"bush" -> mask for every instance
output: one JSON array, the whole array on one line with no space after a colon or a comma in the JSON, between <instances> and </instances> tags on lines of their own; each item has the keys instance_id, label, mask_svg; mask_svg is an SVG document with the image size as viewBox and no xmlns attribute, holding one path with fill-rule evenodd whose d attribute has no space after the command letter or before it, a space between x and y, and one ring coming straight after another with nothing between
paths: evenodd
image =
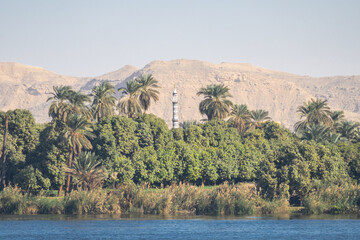
<instances>
[{"instance_id":1,"label":"bush","mask_svg":"<svg viewBox=\"0 0 360 240\"><path fill-rule=\"evenodd\" d=\"M5 214L23 214L23 213L28 205L28 201L29 199L28 195L23 195L20 188L8 186L3 189L4 190L0 192L0 213Z\"/></svg>"},{"instance_id":2,"label":"bush","mask_svg":"<svg viewBox=\"0 0 360 240\"><path fill-rule=\"evenodd\" d=\"M97 190L93 191L75 191L71 192L70 196L66 200L65 209L65 213L74 214L117 214L121 213L121 210L119 204L118 198L111 193L107 193L101 190Z\"/></svg>"},{"instance_id":3,"label":"bush","mask_svg":"<svg viewBox=\"0 0 360 240\"><path fill-rule=\"evenodd\" d=\"M304 212L308 214L321 214L325 213L334 214L340 214L359 213L360 208L360 186L358 185L344 184L339 186L337 185L329 185L322 183L315 186L312 192L307 196L305 198L303 202L304 208Z\"/></svg>"}]
</instances>

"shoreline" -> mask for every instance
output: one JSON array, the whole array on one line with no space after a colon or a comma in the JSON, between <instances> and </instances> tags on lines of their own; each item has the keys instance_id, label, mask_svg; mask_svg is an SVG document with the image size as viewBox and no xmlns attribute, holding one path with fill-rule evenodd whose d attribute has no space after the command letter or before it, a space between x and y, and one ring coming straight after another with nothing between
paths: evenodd
<instances>
[{"instance_id":1,"label":"shoreline","mask_svg":"<svg viewBox=\"0 0 360 240\"><path fill-rule=\"evenodd\" d=\"M285 213L281 214L250 215L239 216L227 215L220 216L200 215L187 215L183 214L167 215L141 214L90 214L86 215L72 214L44 214L22 215L13 214L11 215L0 215L0 221L30 221L34 220L47 221L96 221L100 220L107 221L111 220L132 221L140 221L163 220L226 220L247 220L251 221L258 220L360 220L360 215L354 214L324 214L318 215L314 214L292 213Z\"/></svg>"}]
</instances>

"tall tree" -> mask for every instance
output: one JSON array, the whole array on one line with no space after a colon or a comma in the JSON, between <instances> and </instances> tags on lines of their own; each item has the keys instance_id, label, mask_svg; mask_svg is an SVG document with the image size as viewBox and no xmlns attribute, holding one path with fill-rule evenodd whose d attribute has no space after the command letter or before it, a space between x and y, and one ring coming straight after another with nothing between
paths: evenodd
<instances>
[{"instance_id":1,"label":"tall tree","mask_svg":"<svg viewBox=\"0 0 360 240\"><path fill-rule=\"evenodd\" d=\"M52 101L51 106L50 104L48 115L54 119L60 119L64 121L66 121L68 110L68 103L69 97L72 93L73 91L71 87L69 86L54 86L53 89L54 92L50 93L52 96L47 99L47 102Z\"/></svg>"},{"instance_id":2,"label":"tall tree","mask_svg":"<svg viewBox=\"0 0 360 240\"><path fill-rule=\"evenodd\" d=\"M343 120L344 120L345 117L344 112L345 111L332 111L330 115L333 125L335 125L339 122Z\"/></svg>"},{"instance_id":3,"label":"tall tree","mask_svg":"<svg viewBox=\"0 0 360 240\"><path fill-rule=\"evenodd\" d=\"M7 156L6 151L7 142L8 126L8 120L9 118L7 114L5 114L5 122L4 137L3 144L2 155L2 159L1 176L1 189L4 189L6 185L6 163L7 165L6 156Z\"/></svg>"},{"instance_id":4,"label":"tall tree","mask_svg":"<svg viewBox=\"0 0 360 240\"><path fill-rule=\"evenodd\" d=\"M243 134L248 128L251 121L251 112L250 112L245 104L240 104L242 105L236 105L233 107L229 121L231 121L234 123L234 127L238 129L239 133L239 134Z\"/></svg>"},{"instance_id":5,"label":"tall tree","mask_svg":"<svg viewBox=\"0 0 360 240\"><path fill-rule=\"evenodd\" d=\"M86 105L86 102L90 102L90 98L88 95L84 94L80 91L71 91L68 97L69 103L70 103L69 114L67 115L74 114L81 114L85 117L89 119L91 119L91 113Z\"/></svg>"},{"instance_id":6,"label":"tall tree","mask_svg":"<svg viewBox=\"0 0 360 240\"><path fill-rule=\"evenodd\" d=\"M139 99L140 103L145 112L149 109L151 101L151 100L155 101L155 102L159 100L159 91L155 89L159 88L158 83L158 82L151 74L149 75L142 75L135 80L139 83L139 92L140 90Z\"/></svg>"},{"instance_id":7,"label":"tall tree","mask_svg":"<svg viewBox=\"0 0 360 240\"><path fill-rule=\"evenodd\" d=\"M109 82L103 81L99 86L95 86L92 90L91 96L93 97L92 108L93 119L94 117L95 121L97 121L103 117L110 116L114 114L114 108L116 100L114 96L115 92L114 86L112 86Z\"/></svg>"},{"instance_id":8,"label":"tall tree","mask_svg":"<svg viewBox=\"0 0 360 240\"><path fill-rule=\"evenodd\" d=\"M294 125L295 131L298 132L313 124L323 124L327 126L331 126L332 122L331 114L332 114L326 100L316 99L311 99L311 100L306 103L305 103L297 108L297 112L299 113L301 118L305 118Z\"/></svg>"},{"instance_id":9,"label":"tall tree","mask_svg":"<svg viewBox=\"0 0 360 240\"><path fill-rule=\"evenodd\" d=\"M230 108L234 105L231 101L226 98L232 97L229 92L229 88L221 84L215 85L217 84L211 84L205 88L201 88L197 94L198 96L203 95L205 99L200 102L199 109L202 114L207 116L208 120L217 119L223 119L227 117L230 112Z\"/></svg>"},{"instance_id":10,"label":"tall tree","mask_svg":"<svg viewBox=\"0 0 360 240\"><path fill-rule=\"evenodd\" d=\"M69 154L67 163L67 167L70 168L72 167L72 161L73 157L77 155L81 152L83 148L88 150L92 149L92 145L89 139L93 138L92 129L90 128L91 124L87 119L87 118L80 114L75 114L70 116L67 122L67 129L64 134L64 140L66 141L69 148ZM67 178L66 192L68 195L70 188L70 184L71 178L69 174ZM61 188L59 192L61 194Z\"/></svg>"},{"instance_id":11,"label":"tall tree","mask_svg":"<svg viewBox=\"0 0 360 240\"><path fill-rule=\"evenodd\" d=\"M261 109L257 109L259 110L251 111L251 113L252 125L256 128L260 127L262 123L268 120L271 120L271 117L267 116L269 115L268 111L263 110Z\"/></svg>"},{"instance_id":12,"label":"tall tree","mask_svg":"<svg viewBox=\"0 0 360 240\"><path fill-rule=\"evenodd\" d=\"M129 117L133 118L137 115L142 112L141 108L141 104L138 97L140 93L140 86L138 82L134 80L131 80L126 83L126 88L119 88L118 91L121 91L122 96L120 98L118 105L120 112L128 116Z\"/></svg>"}]
</instances>

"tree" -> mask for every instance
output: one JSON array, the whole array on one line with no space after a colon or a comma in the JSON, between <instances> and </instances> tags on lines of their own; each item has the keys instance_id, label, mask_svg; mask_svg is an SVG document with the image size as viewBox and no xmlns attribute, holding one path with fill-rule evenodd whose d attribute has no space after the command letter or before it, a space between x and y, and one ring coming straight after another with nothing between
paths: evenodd
<instances>
[{"instance_id":1,"label":"tree","mask_svg":"<svg viewBox=\"0 0 360 240\"><path fill-rule=\"evenodd\" d=\"M139 92L140 90L139 99L140 103L145 112L149 109L151 101L151 100L155 101L155 102L159 100L159 91L155 89L160 87L156 84L158 84L158 81L150 74L151 75L142 75L136 79L139 85Z\"/></svg>"},{"instance_id":2,"label":"tree","mask_svg":"<svg viewBox=\"0 0 360 240\"><path fill-rule=\"evenodd\" d=\"M72 176L77 180L78 184L78 189L80 185L83 190L91 190L101 185L101 183L107 176L105 169L101 166L101 162L95 154L90 152L82 152L79 157L74 160L73 166L65 168L65 172Z\"/></svg>"},{"instance_id":3,"label":"tree","mask_svg":"<svg viewBox=\"0 0 360 240\"><path fill-rule=\"evenodd\" d=\"M326 138L326 139L329 143L336 144L345 140L346 140L345 138L341 137L342 136L338 133L330 131L327 135Z\"/></svg>"},{"instance_id":4,"label":"tree","mask_svg":"<svg viewBox=\"0 0 360 240\"><path fill-rule=\"evenodd\" d=\"M330 133L330 129L329 127L324 125L325 124L316 125L318 124L313 124L311 125L306 127L301 133L302 134L301 139L306 140L313 140L317 142L321 142L326 140L329 133Z\"/></svg>"},{"instance_id":5,"label":"tree","mask_svg":"<svg viewBox=\"0 0 360 240\"><path fill-rule=\"evenodd\" d=\"M251 114L246 105L244 104L240 104L242 105L235 105L233 109L232 108L231 116L229 120L233 122L235 128L237 128L239 132L239 134L243 134L248 128L251 121Z\"/></svg>"},{"instance_id":6,"label":"tree","mask_svg":"<svg viewBox=\"0 0 360 240\"><path fill-rule=\"evenodd\" d=\"M337 132L342 135L340 136L346 138L350 141L352 141L356 138L357 128L358 130L360 125L359 123L355 123L351 121L341 121L341 122L337 124Z\"/></svg>"},{"instance_id":7,"label":"tree","mask_svg":"<svg viewBox=\"0 0 360 240\"><path fill-rule=\"evenodd\" d=\"M208 120L217 119L223 119L227 117L230 112L230 107L234 106L231 101L226 98L232 97L229 92L229 88L221 84L215 85L217 84L211 84L205 88L201 88L197 94L198 96L203 95L205 99L200 102L199 109L202 114L207 116Z\"/></svg>"},{"instance_id":8,"label":"tree","mask_svg":"<svg viewBox=\"0 0 360 240\"><path fill-rule=\"evenodd\" d=\"M133 160L133 164L135 171L134 178L134 182L137 183L141 183L146 182L151 184L158 183L159 183L163 180L159 178L160 176L160 162L157 158L157 154L154 148L151 146L152 147L147 147L139 149L134 155Z\"/></svg>"},{"instance_id":9,"label":"tree","mask_svg":"<svg viewBox=\"0 0 360 240\"><path fill-rule=\"evenodd\" d=\"M10 110L6 112L0 112L0 132L1 140L0 144L2 149L0 158L2 159L2 183L4 186L6 178L6 184L13 181L14 176L31 158L36 147L39 143L39 134L36 128L35 121L30 111L26 110L17 109L15 110Z\"/></svg>"},{"instance_id":10,"label":"tree","mask_svg":"<svg viewBox=\"0 0 360 240\"><path fill-rule=\"evenodd\" d=\"M9 115L5 114L5 123L4 136L2 152L1 151L2 157L1 175L1 189L4 189L6 185L6 164L7 166L6 158L7 154L6 151L7 141L8 123L8 116Z\"/></svg>"},{"instance_id":11,"label":"tree","mask_svg":"<svg viewBox=\"0 0 360 240\"><path fill-rule=\"evenodd\" d=\"M48 112L50 117L54 119L60 119L64 121L66 121L68 110L68 102L70 94L73 92L72 88L69 86L64 86L60 85L62 86L54 86L53 89L54 92L50 93L52 96L47 99L47 102L52 101Z\"/></svg>"},{"instance_id":12,"label":"tree","mask_svg":"<svg viewBox=\"0 0 360 240\"><path fill-rule=\"evenodd\" d=\"M64 140L66 141L69 148L69 153L67 165L70 169L72 166L72 162L73 156L80 154L83 147L88 150L92 149L92 145L89 139L93 138L94 136L90 127L91 123L82 115L78 114L74 114L68 119L67 124L67 129L64 134ZM69 174L67 178L66 192L68 195L70 188L70 183L71 179Z\"/></svg>"},{"instance_id":13,"label":"tree","mask_svg":"<svg viewBox=\"0 0 360 240\"><path fill-rule=\"evenodd\" d=\"M180 123L180 127L185 130L190 127L194 125L200 124L195 120L188 120Z\"/></svg>"},{"instance_id":14,"label":"tree","mask_svg":"<svg viewBox=\"0 0 360 240\"><path fill-rule=\"evenodd\" d=\"M331 114L332 114L328 105L327 104L327 100L316 99L312 99L306 103L304 101L304 105L297 108L297 112L299 113L301 118L306 118L294 124L295 131L297 132L306 128L306 126L309 126L313 124L321 124L321 123L327 126L331 126L332 122Z\"/></svg>"},{"instance_id":15,"label":"tree","mask_svg":"<svg viewBox=\"0 0 360 240\"><path fill-rule=\"evenodd\" d=\"M332 111L330 115L332 122L332 129L334 129L338 126L337 125L339 122L344 120L345 116L343 111Z\"/></svg>"},{"instance_id":16,"label":"tree","mask_svg":"<svg viewBox=\"0 0 360 240\"><path fill-rule=\"evenodd\" d=\"M115 91L114 87L108 82L104 81L98 86L96 86L92 89L92 93L89 95L94 98L92 104L92 108L93 118L97 121L103 117L108 116L110 116L114 114L114 109L116 98L114 97Z\"/></svg>"},{"instance_id":17,"label":"tree","mask_svg":"<svg viewBox=\"0 0 360 240\"><path fill-rule=\"evenodd\" d=\"M82 93L80 92L82 91L71 91L68 97L69 102L70 104L69 111L68 115L73 114L80 114L87 118L87 119L91 119L91 113L85 103L90 101L90 97L89 96Z\"/></svg>"},{"instance_id":18,"label":"tree","mask_svg":"<svg viewBox=\"0 0 360 240\"><path fill-rule=\"evenodd\" d=\"M139 88L140 90L140 86L138 82L134 80L131 80L126 83L126 88L119 88L118 91L122 91L121 93L122 95L118 104L118 109L119 107L120 112L126 115L131 118L133 118L138 114L142 112L141 108L141 104L138 97L140 93Z\"/></svg>"},{"instance_id":19,"label":"tree","mask_svg":"<svg viewBox=\"0 0 360 240\"><path fill-rule=\"evenodd\" d=\"M267 111L260 109L259 110L251 111L251 114L252 124L255 128L259 128L262 124L264 122L268 120L271 120L271 117L267 116L269 115L268 111Z\"/></svg>"},{"instance_id":20,"label":"tree","mask_svg":"<svg viewBox=\"0 0 360 240\"><path fill-rule=\"evenodd\" d=\"M40 169L34 169L33 165L29 165L24 168L18 171L18 172L14 177L14 182L24 190L35 190L48 189L50 186L50 181L48 178L44 178L42 172L38 170Z\"/></svg>"}]
</instances>

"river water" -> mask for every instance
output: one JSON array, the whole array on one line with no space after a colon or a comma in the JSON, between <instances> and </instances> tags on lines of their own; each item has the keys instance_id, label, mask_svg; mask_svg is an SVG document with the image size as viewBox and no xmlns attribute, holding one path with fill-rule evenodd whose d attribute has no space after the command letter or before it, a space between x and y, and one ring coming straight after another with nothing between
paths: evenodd
<instances>
[{"instance_id":1,"label":"river water","mask_svg":"<svg viewBox=\"0 0 360 240\"><path fill-rule=\"evenodd\" d=\"M84 217L68 216L41 215L37 216L0 216L0 239L117 239L229 239L324 239L328 240L333 239L360 239L360 220L356 217L344 216L330 217L332 216L309 217L245 217L239 218L185 217L175 217L167 218L156 216L129 217L111 216L88 216Z\"/></svg>"}]
</instances>

